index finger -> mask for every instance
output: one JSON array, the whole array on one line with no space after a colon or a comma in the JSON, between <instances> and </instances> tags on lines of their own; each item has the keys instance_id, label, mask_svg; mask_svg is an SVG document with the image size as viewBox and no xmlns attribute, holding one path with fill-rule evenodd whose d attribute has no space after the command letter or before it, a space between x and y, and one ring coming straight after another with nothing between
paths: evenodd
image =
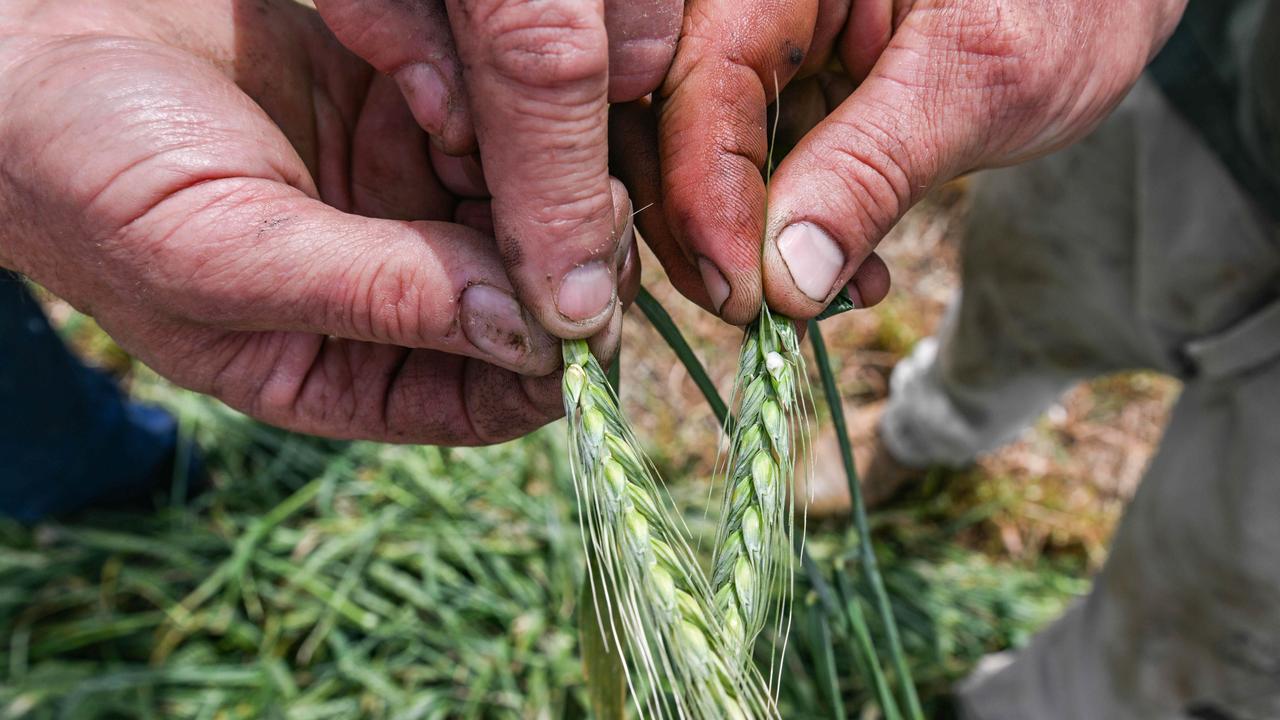
<instances>
[{"instance_id":1,"label":"index finger","mask_svg":"<svg viewBox=\"0 0 1280 720\"><path fill-rule=\"evenodd\" d=\"M550 332L561 337L587 337L606 326L617 304L614 252L623 229L615 227L607 164L608 43L602 1L545 0L535 3L512 0L448 0L449 14L467 82L486 179L493 196L492 209L496 235L508 273L523 301Z\"/></svg>"},{"instance_id":2,"label":"index finger","mask_svg":"<svg viewBox=\"0 0 1280 720\"><path fill-rule=\"evenodd\" d=\"M713 306L726 321L745 325L759 313L761 298L761 248L763 243L766 193L761 170L767 158L766 105L802 66L812 38L817 14L817 0L695 0L689 4L677 55L662 90L659 139L666 213L670 228L687 259L699 269Z\"/></svg>"}]
</instances>

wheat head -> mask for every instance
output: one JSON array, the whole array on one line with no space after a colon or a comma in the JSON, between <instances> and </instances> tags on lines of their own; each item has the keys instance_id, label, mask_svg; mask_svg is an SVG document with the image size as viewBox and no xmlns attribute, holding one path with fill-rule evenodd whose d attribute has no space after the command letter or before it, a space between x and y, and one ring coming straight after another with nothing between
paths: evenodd
<instances>
[{"instance_id":1,"label":"wheat head","mask_svg":"<svg viewBox=\"0 0 1280 720\"><path fill-rule=\"evenodd\" d=\"M725 480L724 500L715 549L711 582L716 605L744 664L749 660L755 639L770 621L778 624L777 638L786 637L793 575L792 562L795 504L790 488L796 464L797 439L807 441L808 386L796 328L788 319L772 315L765 307L758 319L747 328L740 354L735 389L737 412L722 470ZM773 688L773 672L782 658L779 651L770 665L770 687Z\"/></svg>"},{"instance_id":2,"label":"wheat head","mask_svg":"<svg viewBox=\"0 0 1280 720\"><path fill-rule=\"evenodd\" d=\"M776 710L761 676L753 667L737 662L735 641L718 614L705 577L685 539L688 531L669 509L669 499L658 483L656 471L642 452L597 361L590 354L584 341L564 341L564 398L573 446L573 467L584 546L589 554L588 568L598 622L610 625L600 630L622 657L633 701L641 716L708 719L776 717Z\"/></svg>"}]
</instances>

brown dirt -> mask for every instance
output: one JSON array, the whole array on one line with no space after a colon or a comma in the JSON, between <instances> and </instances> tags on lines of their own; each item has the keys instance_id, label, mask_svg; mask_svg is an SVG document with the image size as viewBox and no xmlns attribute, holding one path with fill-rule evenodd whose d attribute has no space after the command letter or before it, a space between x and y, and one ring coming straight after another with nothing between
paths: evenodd
<instances>
[{"instance_id":1,"label":"brown dirt","mask_svg":"<svg viewBox=\"0 0 1280 720\"><path fill-rule=\"evenodd\" d=\"M984 458L968 471L947 474L942 481L956 491L956 513L982 505L986 517L958 539L1011 559L1029 562L1044 553L1079 553L1092 569L1104 560L1106 544L1127 498L1131 497L1160 436L1179 387L1177 381L1150 373L1128 373L1098 379L1077 387L1016 442ZM850 412L887 396L889 371L917 340L933 332L958 282L958 246L966 213L966 190L963 181L945 187L910 213L878 248L892 271L894 288L885 302L870 310L852 312L824 323L825 336L839 365L838 376ZM634 310L624 332L623 400L640 433L671 476L708 477L715 459L715 450L705 440L716 429L715 420L693 383L653 329ZM654 258L645 252L645 284L676 319L723 392L728 392L733 377L739 332L715 320L669 289Z\"/></svg>"}]
</instances>

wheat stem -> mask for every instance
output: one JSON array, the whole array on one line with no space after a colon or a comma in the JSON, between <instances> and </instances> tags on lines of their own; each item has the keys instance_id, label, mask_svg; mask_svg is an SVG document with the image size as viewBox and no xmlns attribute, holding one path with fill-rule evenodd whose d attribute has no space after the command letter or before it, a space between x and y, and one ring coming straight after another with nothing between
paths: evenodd
<instances>
[{"instance_id":1,"label":"wheat stem","mask_svg":"<svg viewBox=\"0 0 1280 720\"><path fill-rule=\"evenodd\" d=\"M816 321L809 321L810 340L841 451L842 460L847 476L852 503L854 520L859 536L858 554L864 575L871 586L875 607L887 639L893 664L905 703L908 717L914 720L923 720L924 715L902 645L892 607L880 573L871 540L866 511L842 404L823 335ZM868 662L876 662L875 656L871 655Z\"/></svg>"}]
</instances>

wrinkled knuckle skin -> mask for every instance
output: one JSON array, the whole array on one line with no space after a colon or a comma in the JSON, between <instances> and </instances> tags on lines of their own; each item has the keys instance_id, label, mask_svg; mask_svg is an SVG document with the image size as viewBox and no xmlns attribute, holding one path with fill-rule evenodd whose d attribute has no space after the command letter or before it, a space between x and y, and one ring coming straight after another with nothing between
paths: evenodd
<instances>
[{"instance_id":1,"label":"wrinkled knuckle skin","mask_svg":"<svg viewBox=\"0 0 1280 720\"><path fill-rule=\"evenodd\" d=\"M467 361L466 404L468 418L478 441L483 444L495 444L522 436L558 418L556 405L544 402L537 392L530 393L531 386L525 379L510 372L473 359Z\"/></svg>"},{"instance_id":2,"label":"wrinkled knuckle skin","mask_svg":"<svg viewBox=\"0 0 1280 720\"><path fill-rule=\"evenodd\" d=\"M332 318L335 327L351 327L357 336L380 342L398 344L409 343L424 347L436 347L454 331L453 316L447 309L432 306L440 300L434 297L426 285L430 280L425 273L399 262L384 260L370 266L361 274L354 275L362 280L352 284L348 302L336 304L337 308L347 308L348 318Z\"/></svg>"},{"instance_id":3,"label":"wrinkled knuckle skin","mask_svg":"<svg viewBox=\"0 0 1280 720\"><path fill-rule=\"evenodd\" d=\"M837 183L836 192L824 193L833 203L837 197L843 206L835 209L837 217L856 218L862 225L848 235L868 241L874 241L884 236L913 202L918 192L916 186L922 179L913 179L904 164L918 164L908 158L912 151L899 138L901 134L888 127L879 127L864 117L863 122L856 127L844 125L839 142L829 141L819 143L814 150L814 156L835 160L830 166ZM853 257L870 253L871 245L846 249Z\"/></svg>"},{"instance_id":4,"label":"wrinkled knuckle skin","mask_svg":"<svg viewBox=\"0 0 1280 720\"><path fill-rule=\"evenodd\" d=\"M547 88L557 88L604 81L609 70L607 39L601 11L591 3L544 1L499 0L486 4L491 6L478 25L478 31L488 38L486 59L491 68L500 76L522 85Z\"/></svg>"},{"instance_id":5,"label":"wrinkled knuckle skin","mask_svg":"<svg viewBox=\"0 0 1280 720\"><path fill-rule=\"evenodd\" d=\"M986 95L998 116L1032 107L1052 91L1056 73L1045 68L1053 65L1054 49L1037 29L1042 27L1044 18L1034 17L1024 4L1001 0L996 2L965 2L930 14L924 32L931 38L947 38L936 44L939 56L936 60L951 87L973 91Z\"/></svg>"}]
</instances>

